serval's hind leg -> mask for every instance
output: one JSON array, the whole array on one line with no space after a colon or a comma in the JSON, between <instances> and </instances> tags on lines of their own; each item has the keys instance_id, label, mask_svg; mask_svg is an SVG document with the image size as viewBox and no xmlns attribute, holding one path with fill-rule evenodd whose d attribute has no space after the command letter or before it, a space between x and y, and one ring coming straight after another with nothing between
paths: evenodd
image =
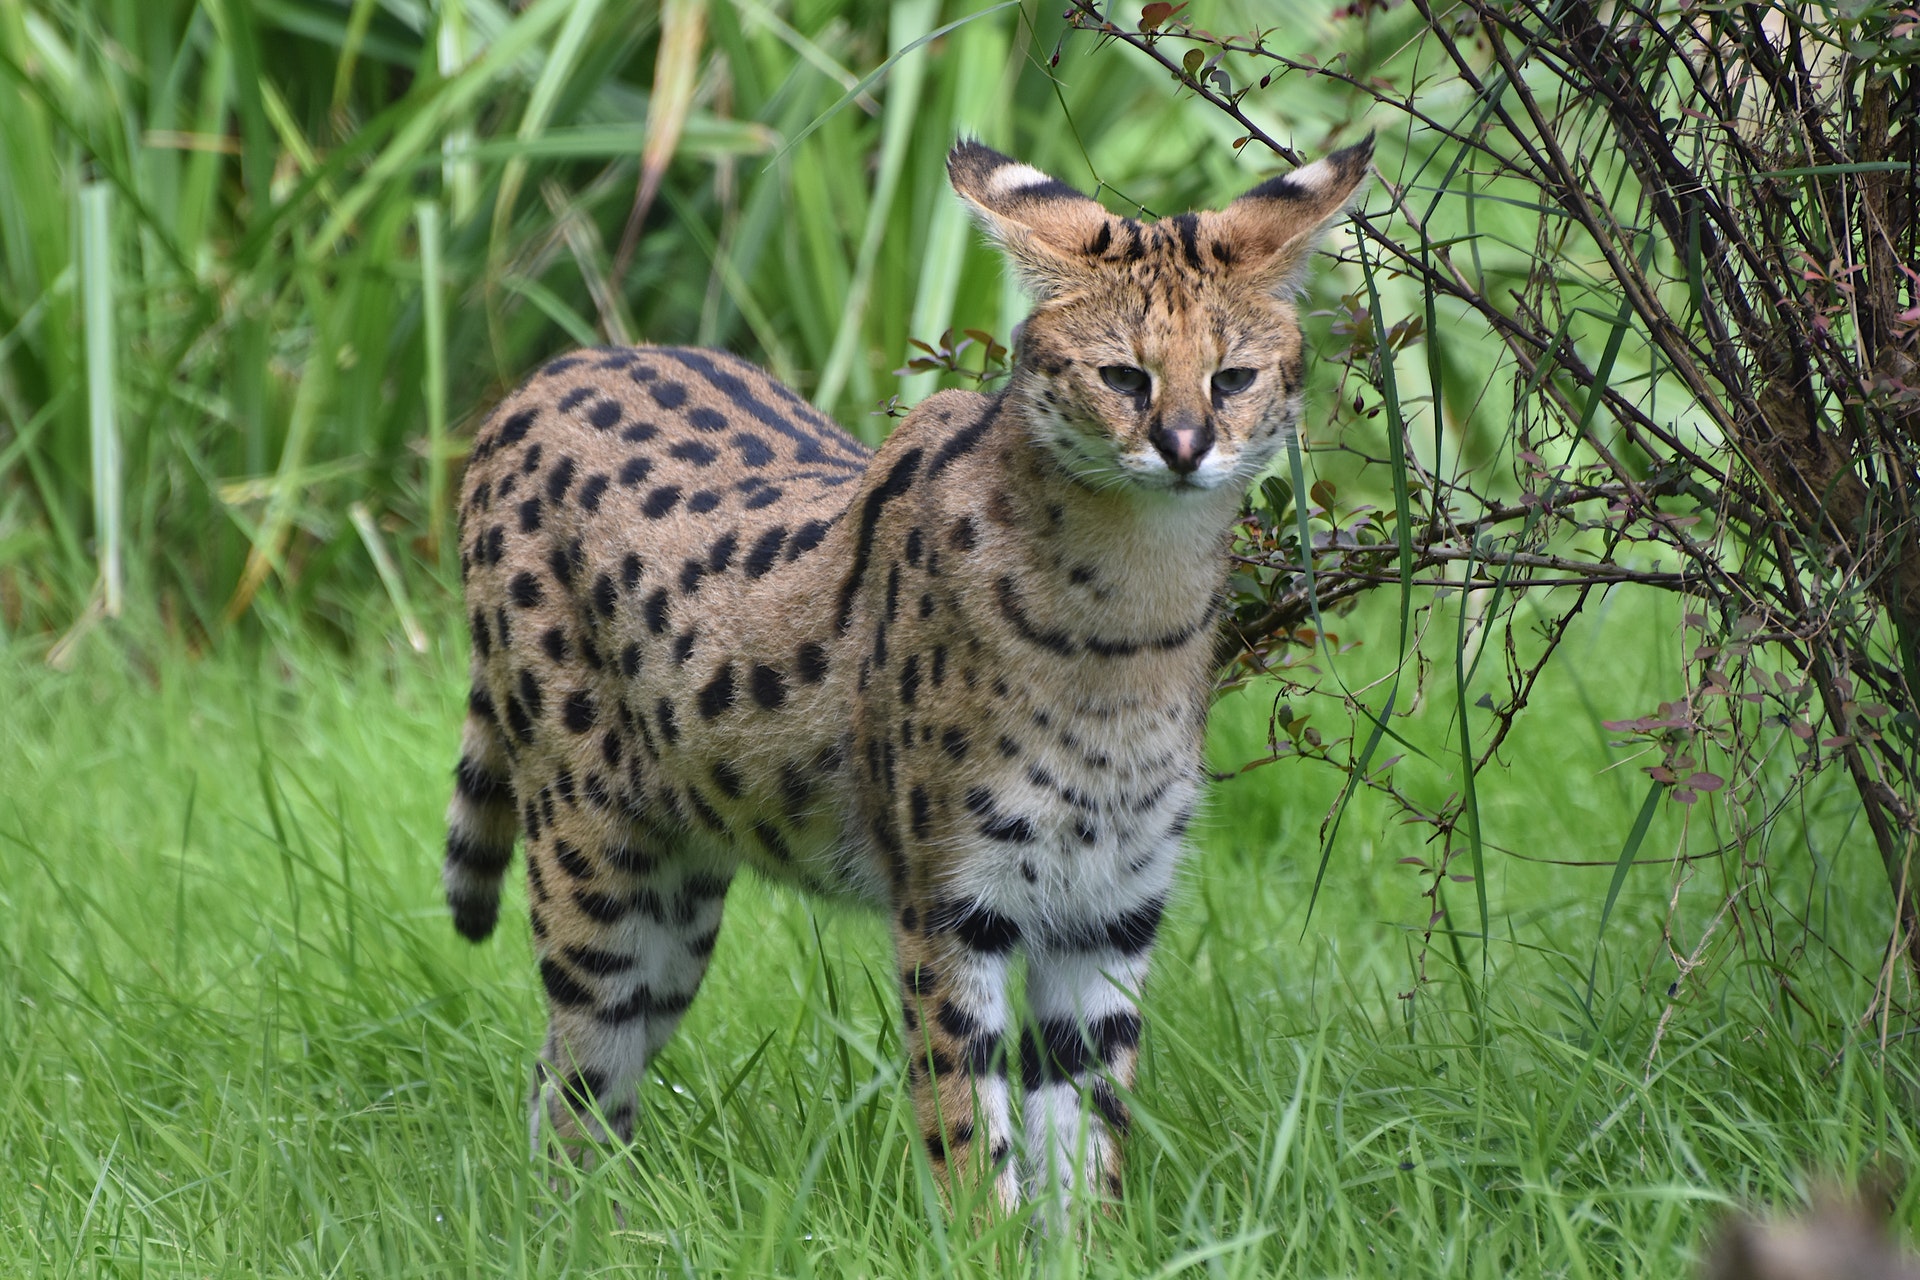
<instances>
[{"instance_id":1,"label":"serval's hind leg","mask_svg":"<svg viewBox=\"0 0 1920 1280\"><path fill-rule=\"evenodd\" d=\"M535 1076L528 1124L536 1158L550 1137L570 1152L586 1144L631 1139L638 1086L648 1063L672 1036L704 977L715 943L732 868L706 859L638 826L621 823L618 832L595 840L586 823L570 823L564 810L529 841L528 866L535 941L549 1009L549 1029Z\"/></svg>"}]
</instances>

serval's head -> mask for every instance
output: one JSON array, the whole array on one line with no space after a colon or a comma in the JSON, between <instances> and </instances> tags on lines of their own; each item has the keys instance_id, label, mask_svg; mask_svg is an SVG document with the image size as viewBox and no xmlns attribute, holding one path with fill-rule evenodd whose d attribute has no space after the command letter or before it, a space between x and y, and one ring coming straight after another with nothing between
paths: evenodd
<instances>
[{"instance_id":1,"label":"serval's head","mask_svg":"<svg viewBox=\"0 0 1920 1280\"><path fill-rule=\"evenodd\" d=\"M1372 138L1253 188L1221 211L1179 214L1149 224L1111 214L1097 202L1054 178L969 140L957 144L947 159L951 183L1001 245L1036 303L1022 334L1012 388L1039 440L1086 487L1177 491L1247 485L1281 447L1298 413L1303 376L1302 341L1294 302L1314 247L1366 178Z\"/></svg>"}]
</instances>

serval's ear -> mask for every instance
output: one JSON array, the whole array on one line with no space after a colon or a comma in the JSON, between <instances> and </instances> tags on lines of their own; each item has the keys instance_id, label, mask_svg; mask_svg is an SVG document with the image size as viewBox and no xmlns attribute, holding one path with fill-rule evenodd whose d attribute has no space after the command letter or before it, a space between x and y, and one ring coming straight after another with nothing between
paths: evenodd
<instances>
[{"instance_id":1,"label":"serval's ear","mask_svg":"<svg viewBox=\"0 0 1920 1280\"><path fill-rule=\"evenodd\" d=\"M1366 180L1374 146L1371 133L1364 141L1265 182L1246 193L1218 214L1214 225L1231 253L1234 271L1253 277L1274 293L1293 294L1300 289L1310 259L1328 225L1341 216Z\"/></svg>"},{"instance_id":2,"label":"serval's ear","mask_svg":"<svg viewBox=\"0 0 1920 1280\"><path fill-rule=\"evenodd\" d=\"M1058 293L1097 261L1113 236L1113 219L1099 203L1053 177L969 139L958 142L948 155L948 173L953 188L1011 259L1023 284L1038 302Z\"/></svg>"}]
</instances>

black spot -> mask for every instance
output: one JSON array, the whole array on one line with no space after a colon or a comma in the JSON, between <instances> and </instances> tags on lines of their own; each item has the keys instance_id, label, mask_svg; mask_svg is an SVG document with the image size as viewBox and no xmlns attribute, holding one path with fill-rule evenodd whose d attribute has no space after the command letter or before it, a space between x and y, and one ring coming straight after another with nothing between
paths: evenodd
<instances>
[{"instance_id":1,"label":"black spot","mask_svg":"<svg viewBox=\"0 0 1920 1280\"><path fill-rule=\"evenodd\" d=\"M554 1004L565 1007L576 1007L593 1002L592 992L576 979L561 965L550 957L540 960L540 974L548 997Z\"/></svg>"},{"instance_id":2,"label":"black spot","mask_svg":"<svg viewBox=\"0 0 1920 1280\"><path fill-rule=\"evenodd\" d=\"M718 455L712 447L695 440L683 440L671 446L668 451L671 456L699 467L705 467L711 464Z\"/></svg>"},{"instance_id":3,"label":"black spot","mask_svg":"<svg viewBox=\"0 0 1920 1280\"><path fill-rule=\"evenodd\" d=\"M729 567L738 545L738 534L730 531L717 540L709 549L706 565L708 571L714 573L723 572Z\"/></svg>"},{"instance_id":4,"label":"black spot","mask_svg":"<svg viewBox=\"0 0 1920 1280\"><path fill-rule=\"evenodd\" d=\"M714 491L702 489L695 492L688 500L688 510L697 514L703 514L715 508L720 503L720 495Z\"/></svg>"},{"instance_id":5,"label":"black spot","mask_svg":"<svg viewBox=\"0 0 1920 1280\"><path fill-rule=\"evenodd\" d=\"M592 874L593 865L590 859L580 850L564 840L556 839L553 843L554 856L564 872L571 878L579 880L588 878Z\"/></svg>"},{"instance_id":6,"label":"black spot","mask_svg":"<svg viewBox=\"0 0 1920 1280\"><path fill-rule=\"evenodd\" d=\"M645 480L651 472L653 464L650 458L643 456L636 456L628 459L623 463L618 474L619 484L628 487L633 487Z\"/></svg>"},{"instance_id":7,"label":"black spot","mask_svg":"<svg viewBox=\"0 0 1920 1280\"><path fill-rule=\"evenodd\" d=\"M707 573L707 568L703 560L689 559L684 562L678 581L681 591L685 594L690 594L696 591L702 578Z\"/></svg>"},{"instance_id":8,"label":"black spot","mask_svg":"<svg viewBox=\"0 0 1920 1280\"><path fill-rule=\"evenodd\" d=\"M924 839L930 834L930 800L924 788L916 786L909 791L910 819L910 828L916 839Z\"/></svg>"},{"instance_id":9,"label":"black spot","mask_svg":"<svg viewBox=\"0 0 1920 1280\"><path fill-rule=\"evenodd\" d=\"M740 798L744 791L744 784L738 772L731 763L723 760L715 763L710 772L714 782L724 795L736 799Z\"/></svg>"},{"instance_id":10,"label":"black spot","mask_svg":"<svg viewBox=\"0 0 1920 1280\"><path fill-rule=\"evenodd\" d=\"M603 617L612 617L617 604L617 594L614 582L610 574L603 572L596 576L591 592L592 608Z\"/></svg>"},{"instance_id":11,"label":"black spot","mask_svg":"<svg viewBox=\"0 0 1920 1280\"><path fill-rule=\"evenodd\" d=\"M1043 630L1035 626L1024 611L1013 577L1007 574L996 581L996 601L1000 611L1021 638L1036 646L1063 656L1071 656L1077 648L1069 636L1061 631Z\"/></svg>"},{"instance_id":12,"label":"black spot","mask_svg":"<svg viewBox=\"0 0 1920 1280\"><path fill-rule=\"evenodd\" d=\"M537 720L543 714L543 696L541 688L532 671L528 669L523 669L519 672L518 685L519 698L531 717Z\"/></svg>"},{"instance_id":13,"label":"black spot","mask_svg":"<svg viewBox=\"0 0 1920 1280\"><path fill-rule=\"evenodd\" d=\"M750 467L762 467L774 461L776 456L771 447L760 437L748 432L741 432L733 438L732 443L740 453L744 464Z\"/></svg>"},{"instance_id":14,"label":"black spot","mask_svg":"<svg viewBox=\"0 0 1920 1280\"><path fill-rule=\"evenodd\" d=\"M563 722L569 731L576 733L586 733L592 728L597 718L597 713L593 697L588 691L576 690L569 695L563 708Z\"/></svg>"},{"instance_id":15,"label":"black spot","mask_svg":"<svg viewBox=\"0 0 1920 1280\"><path fill-rule=\"evenodd\" d=\"M523 533L537 532L541 527L543 510L541 500L537 496L526 499L519 505L518 512L520 527Z\"/></svg>"},{"instance_id":16,"label":"black spot","mask_svg":"<svg viewBox=\"0 0 1920 1280\"><path fill-rule=\"evenodd\" d=\"M743 505L746 509L755 510L764 508L780 500L783 491L777 487L769 486L759 489L744 500Z\"/></svg>"},{"instance_id":17,"label":"black spot","mask_svg":"<svg viewBox=\"0 0 1920 1280\"><path fill-rule=\"evenodd\" d=\"M747 578L755 580L770 571L778 556L786 536L786 526L775 526L766 530L757 538L744 562L743 568Z\"/></svg>"},{"instance_id":18,"label":"black spot","mask_svg":"<svg viewBox=\"0 0 1920 1280\"><path fill-rule=\"evenodd\" d=\"M1089 566L1079 565L1070 570L1069 577L1070 582L1075 585L1083 585L1092 581L1095 576L1095 570Z\"/></svg>"},{"instance_id":19,"label":"black spot","mask_svg":"<svg viewBox=\"0 0 1920 1280\"><path fill-rule=\"evenodd\" d=\"M657 700L656 713L663 738L670 744L677 741L678 733L673 706L669 699L663 697Z\"/></svg>"},{"instance_id":20,"label":"black spot","mask_svg":"<svg viewBox=\"0 0 1920 1280\"><path fill-rule=\"evenodd\" d=\"M762 845L775 860L783 863L790 862L793 856L791 849L778 830L768 822L758 821L753 824L753 832Z\"/></svg>"},{"instance_id":21,"label":"black spot","mask_svg":"<svg viewBox=\"0 0 1920 1280\"><path fill-rule=\"evenodd\" d=\"M1197 237L1198 221L1197 216L1191 213L1176 215L1172 221L1180 239L1183 255L1188 266L1198 270L1203 265L1199 250Z\"/></svg>"},{"instance_id":22,"label":"black spot","mask_svg":"<svg viewBox=\"0 0 1920 1280\"><path fill-rule=\"evenodd\" d=\"M655 488L649 493L642 506L642 514L651 519L658 519L666 515L680 500L682 492L678 486L668 485Z\"/></svg>"},{"instance_id":23,"label":"black spot","mask_svg":"<svg viewBox=\"0 0 1920 1280\"><path fill-rule=\"evenodd\" d=\"M522 743L529 744L533 741L533 727L529 716L517 696L509 695L507 700L506 717L509 729Z\"/></svg>"},{"instance_id":24,"label":"black spot","mask_svg":"<svg viewBox=\"0 0 1920 1280\"><path fill-rule=\"evenodd\" d=\"M1105 253L1111 244L1112 236L1112 231L1110 222L1103 221L1099 230L1089 243L1085 251L1088 256L1099 256Z\"/></svg>"},{"instance_id":25,"label":"black spot","mask_svg":"<svg viewBox=\"0 0 1920 1280\"><path fill-rule=\"evenodd\" d=\"M971 517L961 516L954 524L949 532L948 539L951 546L962 551L971 551L977 544L977 529Z\"/></svg>"},{"instance_id":26,"label":"black spot","mask_svg":"<svg viewBox=\"0 0 1920 1280\"><path fill-rule=\"evenodd\" d=\"M936 602L932 592L922 593L918 608L918 616L923 620L931 617L936 610Z\"/></svg>"},{"instance_id":27,"label":"black spot","mask_svg":"<svg viewBox=\"0 0 1920 1280\"><path fill-rule=\"evenodd\" d=\"M719 669L711 681L699 691L697 707L702 718L712 720L733 705L736 696L734 667L731 663L725 663Z\"/></svg>"},{"instance_id":28,"label":"black spot","mask_svg":"<svg viewBox=\"0 0 1920 1280\"><path fill-rule=\"evenodd\" d=\"M504 551L504 531L501 525L496 524L491 527L485 536L485 559L490 564L499 564Z\"/></svg>"},{"instance_id":29,"label":"black spot","mask_svg":"<svg viewBox=\"0 0 1920 1280\"><path fill-rule=\"evenodd\" d=\"M598 976L605 976L626 971L636 962L633 957L586 946L570 945L563 949L567 961L577 969Z\"/></svg>"},{"instance_id":30,"label":"black spot","mask_svg":"<svg viewBox=\"0 0 1920 1280\"><path fill-rule=\"evenodd\" d=\"M881 484L870 490L862 507L852 567L842 587L836 621L837 630L843 635L850 624L854 600L859 590L869 563L877 528L885 503L899 497L910 488L923 456L923 449L913 448L905 452L894 464Z\"/></svg>"},{"instance_id":31,"label":"black spot","mask_svg":"<svg viewBox=\"0 0 1920 1280\"><path fill-rule=\"evenodd\" d=\"M656 588L646 599L643 606L643 615L648 631L656 635L664 633L668 626L668 618L670 603L669 592L664 588Z\"/></svg>"},{"instance_id":32,"label":"black spot","mask_svg":"<svg viewBox=\"0 0 1920 1280\"><path fill-rule=\"evenodd\" d=\"M542 603L544 593L537 578L531 573L523 571L515 575L509 585L509 597L517 607L526 608L536 607Z\"/></svg>"},{"instance_id":33,"label":"black spot","mask_svg":"<svg viewBox=\"0 0 1920 1280\"><path fill-rule=\"evenodd\" d=\"M642 652L639 642L630 642L622 650L619 661L621 673L628 678L636 677L641 667Z\"/></svg>"},{"instance_id":34,"label":"black spot","mask_svg":"<svg viewBox=\"0 0 1920 1280\"><path fill-rule=\"evenodd\" d=\"M562 502L566 493L571 486L575 473L575 461L570 457L562 457L549 473L547 485L548 500L556 504Z\"/></svg>"},{"instance_id":35,"label":"black spot","mask_svg":"<svg viewBox=\"0 0 1920 1280\"><path fill-rule=\"evenodd\" d=\"M633 425L622 431L620 437L623 441L634 444L643 444L655 438L658 433L657 427L650 423L641 422Z\"/></svg>"},{"instance_id":36,"label":"black spot","mask_svg":"<svg viewBox=\"0 0 1920 1280\"><path fill-rule=\"evenodd\" d=\"M564 628L554 627L548 629L542 634L541 643L543 649L551 660L557 664L566 662L569 650Z\"/></svg>"},{"instance_id":37,"label":"black spot","mask_svg":"<svg viewBox=\"0 0 1920 1280\"><path fill-rule=\"evenodd\" d=\"M942 734L941 745L946 754L956 761L963 760L968 753L970 746L970 737L964 729L956 726L947 728Z\"/></svg>"},{"instance_id":38,"label":"black spot","mask_svg":"<svg viewBox=\"0 0 1920 1280\"><path fill-rule=\"evenodd\" d=\"M902 703L910 705L915 701L920 683L919 654L909 655L900 673L899 691Z\"/></svg>"},{"instance_id":39,"label":"black spot","mask_svg":"<svg viewBox=\"0 0 1920 1280\"><path fill-rule=\"evenodd\" d=\"M899 917L901 929L909 933L917 931L919 926L919 914L916 907L910 904L902 909ZM926 970L931 973L926 965L917 966L917 970Z\"/></svg>"},{"instance_id":40,"label":"black spot","mask_svg":"<svg viewBox=\"0 0 1920 1280\"><path fill-rule=\"evenodd\" d=\"M517 443L524 437L537 416L537 409L526 409L511 416L503 423L498 439L498 446L503 447Z\"/></svg>"},{"instance_id":41,"label":"black spot","mask_svg":"<svg viewBox=\"0 0 1920 1280\"><path fill-rule=\"evenodd\" d=\"M831 526L829 521L821 520L813 520L804 525L795 533L786 553L786 560L791 561L811 550L821 542Z\"/></svg>"},{"instance_id":42,"label":"black spot","mask_svg":"<svg viewBox=\"0 0 1920 1280\"><path fill-rule=\"evenodd\" d=\"M571 589L576 566L573 559L568 555L568 549L556 546L550 552L548 558L548 566L553 575L563 588Z\"/></svg>"},{"instance_id":43,"label":"black spot","mask_svg":"<svg viewBox=\"0 0 1920 1280\"><path fill-rule=\"evenodd\" d=\"M577 494L577 499L582 508L590 513L596 512L610 481L605 474L597 473L588 477Z\"/></svg>"},{"instance_id":44,"label":"black spot","mask_svg":"<svg viewBox=\"0 0 1920 1280\"><path fill-rule=\"evenodd\" d=\"M698 430L709 433L717 433L726 430L728 425L726 418L715 410L705 407L698 407L689 411L686 416L688 424Z\"/></svg>"},{"instance_id":45,"label":"black spot","mask_svg":"<svg viewBox=\"0 0 1920 1280\"><path fill-rule=\"evenodd\" d=\"M528 449L521 463L523 474L532 475L539 467L543 452L543 443L535 442Z\"/></svg>"},{"instance_id":46,"label":"black spot","mask_svg":"<svg viewBox=\"0 0 1920 1280\"><path fill-rule=\"evenodd\" d=\"M609 729L602 737L602 756L610 769L618 769L624 756L624 747L619 731ZM623 723L627 720L624 704L620 704Z\"/></svg>"},{"instance_id":47,"label":"black spot","mask_svg":"<svg viewBox=\"0 0 1920 1280\"><path fill-rule=\"evenodd\" d=\"M935 455L927 470L927 477L930 481L956 459L970 452L978 446L993 422L1001 406L1002 396L996 396L984 409L979 418L973 423L950 436Z\"/></svg>"},{"instance_id":48,"label":"black spot","mask_svg":"<svg viewBox=\"0 0 1920 1280\"><path fill-rule=\"evenodd\" d=\"M687 795L690 806L703 825L716 832L724 833L728 830L725 821L696 787L688 786Z\"/></svg>"},{"instance_id":49,"label":"black spot","mask_svg":"<svg viewBox=\"0 0 1920 1280\"><path fill-rule=\"evenodd\" d=\"M749 686L754 700L762 707L770 710L779 708L786 701L787 693L784 677L776 668L763 664L754 666L749 678Z\"/></svg>"},{"instance_id":50,"label":"black spot","mask_svg":"<svg viewBox=\"0 0 1920 1280\"><path fill-rule=\"evenodd\" d=\"M673 410L678 408L686 401L686 390L683 384L673 381L661 381L653 383L648 389L653 399L662 409Z\"/></svg>"},{"instance_id":51,"label":"black spot","mask_svg":"<svg viewBox=\"0 0 1920 1280\"><path fill-rule=\"evenodd\" d=\"M929 931L937 933L953 933L971 950L991 954L1003 954L1010 951L1019 940L1020 930L1017 923L986 908L970 903L956 903L934 908L929 917Z\"/></svg>"},{"instance_id":52,"label":"black spot","mask_svg":"<svg viewBox=\"0 0 1920 1280\"><path fill-rule=\"evenodd\" d=\"M797 652L797 661L796 668L802 680L810 685L823 681L828 671L828 656L823 646L814 642L808 642L800 646Z\"/></svg>"},{"instance_id":53,"label":"black spot","mask_svg":"<svg viewBox=\"0 0 1920 1280\"><path fill-rule=\"evenodd\" d=\"M641 983L622 1001L599 1009L596 1013L597 1018L603 1025L618 1026L642 1017L666 1017L683 1013L691 1002L691 994L665 995L656 992L649 986Z\"/></svg>"},{"instance_id":54,"label":"black spot","mask_svg":"<svg viewBox=\"0 0 1920 1280\"><path fill-rule=\"evenodd\" d=\"M811 785L798 765L790 761L782 764L780 771L780 782L784 815L796 826L802 823L812 796Z\"/></svg>"},{"instance_id":55,"label":"black spot","mask_svg":"<svg viewBox=\"0 0 1920 1280\"><path fill-rule=\"evenodd\" d=\"M635 553L629 552L623 558L621 568L621 584L624 589L630 591L636 587L642 575L643 565L639 556Z\"/></svg>"},{"instance_id":56,"label":"black spot","mask_svg":"<svg viewBox=\"0 0 1920 1280\"><path fill-rule=\"evenodd\" d=\"M573 895L574 902L585 915L599 923L611 923L620 919L628 913L632 904L627 899L596 891L578 890Z\"/></svg>"}]
</instances>

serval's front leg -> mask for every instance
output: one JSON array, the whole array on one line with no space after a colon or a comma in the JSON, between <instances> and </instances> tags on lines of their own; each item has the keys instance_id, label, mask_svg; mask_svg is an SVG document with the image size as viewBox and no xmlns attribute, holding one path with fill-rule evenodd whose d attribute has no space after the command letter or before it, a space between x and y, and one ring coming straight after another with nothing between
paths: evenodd
<instances>
[{"instance_id":1,"label":"serval's front leg","mask_svg":"<svg viewBox=\"0 0 1920 1280\"><path fill-rule=\"evenodd\" d=\"M1028 950L1027 999L1035 1022L1023 1038L1024 1130L1033 1191L1042 1204L1042 1218L1055 1225L1062 1223L1075 1192L1120 1194L1121 1140L1130 1122L1119 1092L1132 1088L1142 1024L1137 1002L1163 905L1155 897L1111 919L1035 941Z\"/></svg>"},{"instance_id":2,"label":"serval's front leg","mask_svg":"<svg viewBox=\"0 0 1920 1280\"><path fill-rule=\"evenodd\" d=\"M984 1187L997 1207L1011 1210L1018 1202L1018 1183L1011 1161L1011 1112L1006 1047L1009 1019L1005 988L1010 956L1019 931L1010 921L977 906L945 906L907 901L896 905L894 933L902 987L903 1027L912 1097L921 1133L941 1187L950 1194L958 1187Z\"/></svg>"}]
</instances>

